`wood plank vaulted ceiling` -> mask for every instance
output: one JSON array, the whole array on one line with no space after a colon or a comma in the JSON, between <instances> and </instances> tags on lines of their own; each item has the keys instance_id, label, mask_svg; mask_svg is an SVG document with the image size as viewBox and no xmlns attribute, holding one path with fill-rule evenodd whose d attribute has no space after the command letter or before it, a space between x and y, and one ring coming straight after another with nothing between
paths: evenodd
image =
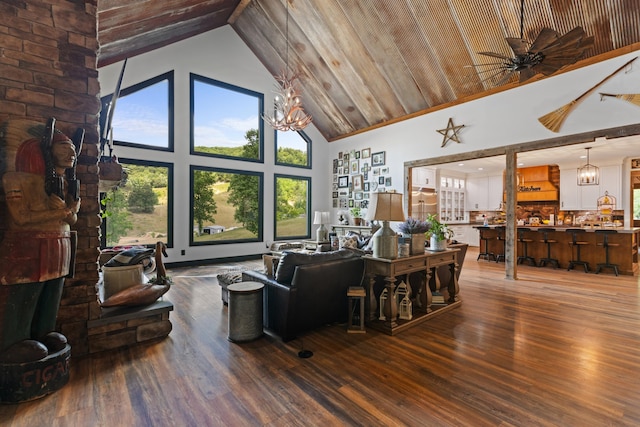
<instances>
[{"instance_id":1,"label":"wood plank vaulted ceiling","mask_svg":"<svg viewBox=\"0 0 640 427\"><path fill-rule=\"evenodd\" d=\"M518 84L515 79L496 88L497 79L486 80L465 65L484 63L491 59L477 53L487 51L513 56L505 38L520 36L520 0L287 0L262 0L136 0L98 0L99 66L107 65L190 37L229 24L272 74L278 74L285 68L287 52L286 34L288 9L288 54L290 68L298 70L304 107L313 116L315 125L327 140L332 141L389 123L513 87ZM640 0L524 0L524 38L532 42L543 27L548 27L563 35L579 25L594 39L594 47L585 52L584 59L564 69L572 69L632 51L640 41ZM543 78L540 74L527 82Z\"/></svg>"}]
</instances>

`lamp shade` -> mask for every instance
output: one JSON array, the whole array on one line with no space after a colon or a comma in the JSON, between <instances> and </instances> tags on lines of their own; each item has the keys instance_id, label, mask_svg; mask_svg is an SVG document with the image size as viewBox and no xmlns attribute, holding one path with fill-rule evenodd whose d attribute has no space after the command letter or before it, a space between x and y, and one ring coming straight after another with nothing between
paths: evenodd
<instances>
[{"instance_id":1,"label":"lamp shade","mask_svg":"<svg viewBox=\"0 0 640 427\"><path fill-rule=\"evenodd\" d=\"M314 214L314 219L313 224L315 225L324 224L328 224L330 221L330 213L325 211L315 211Z\"/></svg>"},{"instance_id":2,"label":"lamp shade","mask_svg":"<svg viewBox=\"0 0 640 427\"><path fill-rule=\"evenodd\" d=\"M368 210L366 219L370 221L372 220L393 221L405 221L402 203L402 193L388 192L381 192L379 193L373 193L374 196L371 204Z\"/></svg>"}]
</instances>

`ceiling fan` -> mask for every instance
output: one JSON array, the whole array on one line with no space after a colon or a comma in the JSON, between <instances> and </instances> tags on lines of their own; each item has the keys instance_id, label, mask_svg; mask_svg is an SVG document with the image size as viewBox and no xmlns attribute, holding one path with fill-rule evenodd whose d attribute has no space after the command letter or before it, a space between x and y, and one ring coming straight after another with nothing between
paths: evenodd
<instances>
[{"instance_id":1,"label":"ceiling fan","mask_svg":"<svg viewBox=\"0 0 640 427\"><path fill-rule=\"evenodd\" d=\"M504 84L517 72L519 73L519 81L524 82L537 74L550 75L567 65L572 64L582 57L585 51L594 45L594 36L587 36L582 27L576 27L569 32L561 36L554 30L549 28L543 28L532 44L523 38L524 10L524 0L521 0L520 38L511 37L505 38L515 56L509 57L495 52L478 52L479 54L499 59L501 60L496 62L472 65L478 68L486 67L479 74L492 73L481 81L485 82L497 76L502 75L496 86Z\"/></svg>"}]
</instances>

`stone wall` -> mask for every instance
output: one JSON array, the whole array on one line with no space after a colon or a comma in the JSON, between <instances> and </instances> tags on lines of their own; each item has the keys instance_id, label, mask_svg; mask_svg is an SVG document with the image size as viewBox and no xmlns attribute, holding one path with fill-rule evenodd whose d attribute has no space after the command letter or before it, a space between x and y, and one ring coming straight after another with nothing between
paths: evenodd
<instances>
[{"instance_id":1,"label":"stone wall","mask_svg":"<svg viewBox=\"0 0 640 427\"><path fill-rule=\"evenodd\" d=\"M0 122L13 119L31 119L45 123L49 117L56 117L56 127L71 136L77 127L82 127L86 132L82 153L79 159L77 173L81 183L81 208L75 229L79 234L74 278L67 279L58 318L59 330L69 339L74 357L89 353L87 321L98 317L99 309L96 299L95 285L98 280L99 230L100 223L98 195L98 116L100 108L97 66L97 44L96 0L35 0L27 1L0 2ZM0 203L4 203L3 195L0 195Z\"/></svg>"}]
</instances>

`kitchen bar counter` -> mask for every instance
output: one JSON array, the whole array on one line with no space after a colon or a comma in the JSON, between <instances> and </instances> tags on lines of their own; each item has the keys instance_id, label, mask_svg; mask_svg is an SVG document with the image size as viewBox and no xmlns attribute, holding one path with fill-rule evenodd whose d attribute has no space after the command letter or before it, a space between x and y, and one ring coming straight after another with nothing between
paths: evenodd
<instances>
[{"instance_id":1,"label":"kitchen bar counter","mask_svg":"<svg viewBox=\"0 0 640 427\"><path fill-rule=\"evenodd\" d=\"M629 275L634 275L634 263L638 263L638 243L640 235L640 228L608 227L584 227L585 232L580 236L578 240L587 241L587 245L582 246L581 253L582 260L588 262L590 271L595 273L598 263L605 263L605 251L602 246L603 235L594 231L598 230L614 230L618 232L608 237L609 242L620 245L609 247L609 262L618 265L620 274ZM549 227L557 230L548 234L548 239L558 241L551 245L551 258L557 258L561 268L567 268L572 256L570 242L573 235L565 230L579 227L561 226ZM528 255L533 257L537 262L547 256L547 245L541 242L543 235L539 231L547 226L520 226L531 229L524 233L523 238L533 240L528 245ZM489 230L485 231L485 236L489 238L488 243L488 252L496 254L503 254L503 242L497 240L498 231L495 229L501 225L489 225ZM602 273L611 273L612 269L603 269ZM518 243L518 254L522 254L522 249ZM482 243L481 252L485 252L484 243ZM582 271L582 267L578 267L577 271Z\"/></svg>"}]
</instances>

